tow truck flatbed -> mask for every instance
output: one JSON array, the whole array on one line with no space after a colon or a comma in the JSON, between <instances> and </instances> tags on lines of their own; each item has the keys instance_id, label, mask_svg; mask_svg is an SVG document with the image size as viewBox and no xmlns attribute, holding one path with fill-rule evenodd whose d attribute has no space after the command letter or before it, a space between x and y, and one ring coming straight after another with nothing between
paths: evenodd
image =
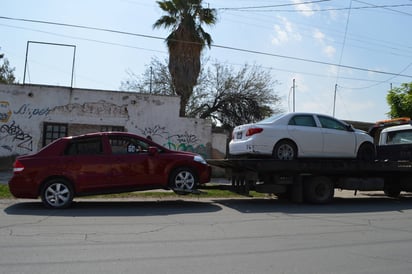
<instances>
[{"instance_id":1,"label":"tow truck flatbed","mask_svg":"<svg viewBox=\"0 0 412 274\"><path fill-rule=\"evenodd\" d=\"M332 201L335 188L354 190L383 190L389 197L398 197L401 191L412 191L412 161L363 161L355 159L299 159L286 161L262 158L263 159L220 159L208 160L209 165L225 169L227 177L232 180L232 185L237 192L241 191L248 195L249 190L254 189L259 192L271 193L288 197L297 202L306 201L314 203L326 203Z\"/></svg>"}]
</instances>

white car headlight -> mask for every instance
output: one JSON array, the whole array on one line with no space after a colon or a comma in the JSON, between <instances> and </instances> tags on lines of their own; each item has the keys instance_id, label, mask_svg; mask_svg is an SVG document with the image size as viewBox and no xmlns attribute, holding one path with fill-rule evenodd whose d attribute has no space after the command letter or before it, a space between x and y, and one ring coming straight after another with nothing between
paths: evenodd
<instances>
[{"instance_id":1,"label":"white car headlight","mask_svg":"<svg viewBox=\"0 0 412 274\"><path fill-rule=\"evenodd\" d=\"M194 161L199 162L203 164L207 164L206 160L201 156L200 155L196 155L195 157L194 155Z\"/></svg>"}]
</instances>

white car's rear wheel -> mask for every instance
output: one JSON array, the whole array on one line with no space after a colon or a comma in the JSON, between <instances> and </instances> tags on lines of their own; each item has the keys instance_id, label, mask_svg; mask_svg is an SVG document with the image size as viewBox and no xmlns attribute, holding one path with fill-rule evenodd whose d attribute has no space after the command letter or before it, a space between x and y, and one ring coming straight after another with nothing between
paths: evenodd
<instances>
[{"instance_id":1,"label":"white car's rear wheel","mask_svg":"<svg viewBox=\"0 0 412 274\"><path fill-rule=\"evenodd\" d=\"M282 140L284 141L279 141L275 146L272 155L274 159L281 160L293 160L297 158L297 149L296 145L292 142L287 140Z\"/></svg>"}]
</instances>

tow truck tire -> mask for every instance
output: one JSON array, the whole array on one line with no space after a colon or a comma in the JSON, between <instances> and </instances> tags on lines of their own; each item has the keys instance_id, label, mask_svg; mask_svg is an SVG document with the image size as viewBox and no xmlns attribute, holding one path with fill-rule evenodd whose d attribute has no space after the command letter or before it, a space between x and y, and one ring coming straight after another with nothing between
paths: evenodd
<instances>
[{"instance_id":1,"label":"tow truck tire","mask_svg":"<svg viewBox=\"0 0 412 274\"><path fill-rule=\"evenodd\" d=\"M400 197L401 189L400 185L401 181L401 179L397 177L386 177L385 180L384 187L384 191L385 195L392 198L396 198Z\"/></svg>"},{"instance_id":2,"label":"tow truck tire","mask_svg":"<svg viewBox=\"0 0 412 274\"><path fill-rule=\"evenodd\" d=\"M317 204L324 204L328 203L332 201L334 196L334 185L331 179L327 177L321 176L315 177L306 178L304 184L304 197L307 202Z\"/></svg>"},{"instance_id":3,"label":"tow truck tire","mask_svg":"<svg viewBox=\"0 0 412 274\"><path fill-rule=\"evenodd\" d=\"M384 192L386 196L393 198L397 198L399 197L401 192L400 188L396 187L385 187Z\"/></svg>"}]
</instances>

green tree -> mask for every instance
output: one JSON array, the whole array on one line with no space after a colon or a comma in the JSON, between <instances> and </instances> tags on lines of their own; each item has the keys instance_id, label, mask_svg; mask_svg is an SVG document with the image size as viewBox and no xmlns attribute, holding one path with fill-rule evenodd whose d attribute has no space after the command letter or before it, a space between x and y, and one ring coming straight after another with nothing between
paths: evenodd
<instances>
[{"instance_id":1,"label":"green tree","mask_svg":"<svg viewBox=\"0 0 412 274\"><path fill-rule=\"evenodd\" d=\"M215 9L205 8L202 5L203 0L173 0L165 1L156 1L159 6L166 14L156 21L153 26L155 28L163 27L167 29L171 29L171 32L166 39L169 55L169 61L168 68L172 77L172 81L176 92L181 98L180 109L179 113L182 117L186 116L186 107L193 91L193 87L197 84L197 80L201 69L201 53L206 45L210 48L212 41L211 35L203 29L202 25L214 25L217 20L217 13Z\"/></svg>"},{"instance_id":2,"label":"green tree","mask_svg":"<svg viewBox=\"0 0 412 274\"><path fill-rule=\"evenodd\" d=\"M11 84L16 82L15 75L14 77L14 72L15 68L11 68L9 62L7 58L4 58L4 54L0 54L0 83L7 84Z\"/></svg>"},{"instance_id":3,"label":"green tree","mask_svg":"<svg viewBox=\"0 0 412 274\"><path fill-rule=\"evenodd\" d=\"M412 82L410 83L404 83L399 87L395 87L391 89L388 93L387 97L387 101L390 107L390 112L388 113L391 118L404 117L412 117Z\"/></svg>"}]
</instances>

